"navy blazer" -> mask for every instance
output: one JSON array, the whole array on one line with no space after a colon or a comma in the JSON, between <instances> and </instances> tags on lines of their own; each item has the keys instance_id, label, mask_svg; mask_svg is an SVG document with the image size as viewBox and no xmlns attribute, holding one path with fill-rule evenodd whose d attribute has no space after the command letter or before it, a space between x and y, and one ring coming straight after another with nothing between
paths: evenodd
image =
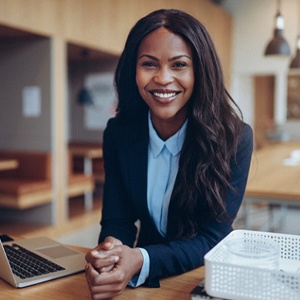
<instances>
[{"instance_id":1,"label":"navy blazer","mask_svg":"<svg viewBox=\"0 0 300 300\"><path fill-rule=\"evenodd\" d=\"M137 246L145 248L150 258L150 271L148 279L145 284L152 287L159 287L159 278L180 274L200 266L204 264L204 255L232 230L232 221L220 222L207 218L207 212L203 212L198 218L206 218L207 222L203 222L196 237L186 240L170 240L159 233L149 213L147 205L147 170L149 134L147 116L138 124L125 124L118 118L114 118L109 121L104 133L103 144L103 150L105 170L105 180L103 196L103 206L99 244L108 236L114 236L130 247L134 247L137 234L136 220L140 220L140 229ZM232 160L231 166L232 174L231 183L236 192L229 191L226 200L228 211L231 215L236 215L243 199L251 158L253 144L252 131L249 125L245 124L242 136L239 143L236 160ZM168 223L168 228L172 228L172 222L177 222L169 216Z\"/></svg>"}]
</instances>

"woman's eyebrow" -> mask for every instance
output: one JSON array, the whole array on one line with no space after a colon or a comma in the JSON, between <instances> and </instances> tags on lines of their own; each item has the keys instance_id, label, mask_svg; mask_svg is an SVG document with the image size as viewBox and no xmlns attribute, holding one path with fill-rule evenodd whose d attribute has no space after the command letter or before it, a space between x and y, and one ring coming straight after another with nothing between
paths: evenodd
<instances>
[{"instance_id":1,"label":"woman's eyebrow","mask_svg":"<svg viewBox=\"0 0 300 300\"><path fill-rule=\"evenodd\" d=\"M176 59L185 58L189 58L187 59L191 60L193 59L189 56L184 54L180 55L179 55L169 59L169 61L178 60Z\"/></svg>"},{"instance_id":2,"label":"woman's eyebrow","mask_svg":"<svg viewBox=\"0 0 300 300\"><path fill-rule=\"evenodd\" d=\"M171 61L179 59L184 57L190 59L188 60L192 60L193 59L189 56L184 54L180 55L178 55L167 60L170 61ZM138 59L140 59L144 57L146 57L156 61L160 61L159 60L157 57L147 54L143 54L139 56Z\"/></svg>"},{"instance_id":3,"label":"woman's eyebrow","mask_svg":"<svg viewBox=\"0 0 300 300\"><path fill-rule=\"evenodd\" d=\"M159 61L159 59L151 55L147 54L143 54L139 56L138 59L140 59L144 57L146 57L156 61Z\"/></svg>"}]
</instances>

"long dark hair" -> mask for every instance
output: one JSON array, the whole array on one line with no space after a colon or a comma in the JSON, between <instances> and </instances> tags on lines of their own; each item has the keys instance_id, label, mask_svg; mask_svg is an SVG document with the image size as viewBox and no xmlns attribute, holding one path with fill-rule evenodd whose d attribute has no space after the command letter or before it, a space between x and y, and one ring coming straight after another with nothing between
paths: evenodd
<instances>
[{"instance_id":1,"label":"long dark hair","mask_svg":"<svg viewBox=\"0 0 300 300\"><path fill-rule=\"evenodd\" d=\"M165 28L182 37L192 50L193 54L195 81L193 94L189 102L188 115L189 119L186 136L180 157L178 173L169 208L169 219L174 218L173 227L168 229L168 237L186 238L194 236L203 218L212 218L221 221L229 217L226 211L226 193L230 187L230 162L235 154L242 126L241 113L236 104L225 89L222 70L214 45L205 27L194 17L184 12L172 9L168 10L162 9L151 13L138 21L129 34L117 67L115 77L115 83L119 101L118 110L118 117L129 122L136 122L140 117L145 118L148 108L139 94L135 79L136 71L137 51L142 40L151 32L161 27Z\"/></svg>"}]
</instances>

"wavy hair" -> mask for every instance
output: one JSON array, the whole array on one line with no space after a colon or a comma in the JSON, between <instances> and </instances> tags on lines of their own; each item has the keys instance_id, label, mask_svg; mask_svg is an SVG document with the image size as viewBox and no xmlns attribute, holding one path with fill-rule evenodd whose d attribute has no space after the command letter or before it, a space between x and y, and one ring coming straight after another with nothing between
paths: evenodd
<instances>
[{"instance_id":1,"label":"wavy hair","mask_svg":"<svg viewBox=\"0 0 300 300\"><path fill-rule=\"evenodd\" d=\"M188 108L188 124L186 136L180 156L178 173L169 207L169 218L176 218L176 226L168 229L169 238L189 238L195 235L200 224L203 220L200 215L221 221L230 217L226 211L226 194L230 187L230 161L235 155L242 126L242 114L238 107L225 88L221 66L215 47L205 27L194 17L184 12L173 9L162 9L151 13L138 21L129 34L115 73L115 84L119 102L117 116L128 122L135 122L140 118L144 118L148 108L139 93L136 83L136 70L137 54L140 43L148 34L161 27L165 28L182 37L192 50L193 56L195 80L194 89Z\"/></svg>"}]
</instances>

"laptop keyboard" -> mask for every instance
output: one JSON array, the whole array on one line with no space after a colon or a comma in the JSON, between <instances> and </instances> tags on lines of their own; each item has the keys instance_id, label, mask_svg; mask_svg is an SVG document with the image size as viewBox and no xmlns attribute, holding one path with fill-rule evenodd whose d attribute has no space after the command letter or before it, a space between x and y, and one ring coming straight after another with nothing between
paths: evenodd
<instances>
[{"instance_id":1,"label":"laptop keyboard","mask_svg":"<svg viewBox=\"0 0 300 300\"><path fill-rule=\"evenodd\" d=\"M16 244L12 244L12 246L8 245L4 245L4 248L11 267L13 273L19 277L23 279L30 278L30 277L42 275L64 270L64 268L40 256L39 256L32 252Z\"/></svg>"}]
</instances>

